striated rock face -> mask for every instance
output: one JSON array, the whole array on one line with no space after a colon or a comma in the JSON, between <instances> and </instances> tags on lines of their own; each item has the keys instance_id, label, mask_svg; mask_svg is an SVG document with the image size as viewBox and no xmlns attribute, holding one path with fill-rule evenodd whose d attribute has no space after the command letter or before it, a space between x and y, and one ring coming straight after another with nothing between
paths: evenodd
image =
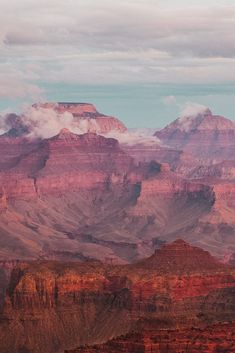
<instances>
[{"instance_id":1,"label":"striated rock face","mask_svg":"<svg viewBox=\"0 0 235 353\"><path fill-rule=\"evenodd\" d=\"M199 154L199 158L179 149L156 145L119 145L117 141L91 132L81 135L75 134L64 128L55 136L45 139L29 139L22 136L28 132L23 130L21 117L10 114L7 120L14 130L0 137L1 154L0 159L0 259L10 258L31 259L35 258L69 260L84 259L95 259L118 263L129 263L150 255L163 242L173 241L179 236L193 244L203 247L222 259L226 253L235 253L234 196L234 182L233 159L214 164ZM233 123L213 116L209 111L203 115L183 121L178 121L169 125L190 134L195 130L205 135L205 141L209 141L207 132L216 129L223 132L232 129ZM56 115L68 112L76 119L91 119L94 123L100 116L93 105L72 103L46 103L42 105L35 105L35 109L42 107L56 111L54 118L61 119ZM218 158L224 158L218 150ZM17 128L20 132L18 137Z\"/></svg>"},{"instance_id":2,"label":"striated rock face","mask_svg":"<svg viewBox=\"0 0 235 353\"><path fill-rule=\"evenodd\" d=\"M171 172L169 165L157 163L156 161L135 163L132 157L122 150L116 140L91 133L80 135L72 133L67 129L62 129L59 134L49 139L28 142L19 138L2 137L2 143L14 147L0 173L1 192L0 197L0 242L1 246L0 257L4 259L6 254L11 258L28 259L42 257L47 259L56 258L65 260L90 258L101 259L106 258L110 261L127 262L150 255L159 243L173 233L173 240L177 237L182 228L194 226L198 219L209 212L214 202L214 194L211 187L199 182L188 181ZM17 152L17 144L23 148ZM185 211L189 216L185 222Z\"/></svg>"},{"instance_id":3,"label":"striated rock face","mask_svg":"<svg viewBox=\"0 0 235 353\"><path fill-rule=\"evenodd\" d=\"M1 135L0 138L0 147L1 151L0 158L0 172L7 170L15 166L18 162L22 155L26 154L35 149L38 145L37 141L29 141L25 139L17 137L14 138L3 135Z\"/></svg>"},{"instance_id":4,"label":"striated rock face","mask_svg":"<svg viewBox=\"0 0 235 353\"><path fill-rule=\"evenodd\" d=\"M83 347L73 350L65 351L65 353L121 353L119 352L126 353L180 353L184 352L197 353L211 353L220 352L233 353L235 350L235 323L219 324L203 328L204 329L193 328L185 330L164 330L160 331L157 327L140 333L135 333L120 337L107 342L106 344L98 345L90 347Z\"/></svg>"},{"instance_id":5,"label":"striated rock face","mask_svg":"<svg viewBox=\"0 0 235 353\"><path fill-rule=\"evenodd\" d=\"M41 107L47 109L55 109L58 113L63 113L67 111L74 115L82 117L82 116L87 117L94 115L94 117L100 115L93 104L87 103L74 103L64 102L54 103L47 102L43 103L38 103L33 106L37 108Z\"/></svg>"},{"instance_id":6,"label":"striated rock face","mask_svg":"<svg viewBox=\"0 0 235 353\"><path fill-rule=\"evenodd\" d=\"M151 344L162 342L170 345L179 340L179 348L189 341L191 326L200 332L206 327L211 326L204 331L206 337L216 344L214 326L218 323L226 323L235 319L235 269L219 262L208 253L198 248L192 247L180 239L171 244L165 245L151 257L135 264L122 266L103 265L97 262L73 263L46 262L30 263L16 267L12 274L0 323L1 352L8 353L15 353L19 351L53 353L86 345L101 344L111 339L134 331L143 333L147 342L151 343L148 330L152 330L156 338ZM131 337L130 341L123 337L123 344L118 340L114 342L113 349L135 349L136 340ZM108 343L109 350L112 343Z\"/></svg>"},{"instance_id":7,"label":"striated rock face","mask_svg":"<svg viewBox=\"0 0 235 353\"><path fill-rule=\"evenodd\" d=\"M3 261L0 261L0 315L1 315L5 298L6 293L7 289L8 288L12 270L17 266L19 265L19 260L7 260Z\"/></svg>"},{"instance_id":8,"label":"striated rock face","mask_svg":"<svg viewBox=\"0 0 235 353\"><path fill-rule=\"evenodd\" d=\"M179 118L161 130L156 132L155 136L159 138L163 143L174 148L181 149L195 156L204 160L218 162L225 160L234 159L235 148L234 144L235 132L235 124L230 120L220 116L213 115L211 111L207 110L205 113L192 117Z\"/></svg>"},{"instance_id":9,"label":"striated rock face","mask_svg":"<svg viewBox=\"0 0 235 353\"><path fill-rule=\"evenodd\" d=\"M156 250L154 255L147 259L141 261L135 266L145 267L150 269L155 268L160 272L171 273L183 273L187 268L187 271L194 272L194 271L202 273L212 270L212 271L221 267L217 260L213 257L207 252L199 248L191 246L183 240L179 239L170 244L164 245L159 249Z\"/></svg>"},{"instance_id":10,"label":"striated rock face","mask_svg":"<svg viewBox=\"0 0 235 353\"><path fill-rule=\"evenodd\" d=\"M58 103L50 103L34 104L34 108L39 108L50 109L54 110L60 114L67 112L71 113L74 117L74 121L78 123L82 121L86 121L88 128L88 132L98 132L103 134L107 134L111 131L124 132L127 130L125 126L121 121L114 117L107 116L99 113L93 104L85 103L76 103L60 102Z\"/></svg>"},{"instance_id":11,"label":"striated rock face","mask_svg":"<svg viewBox=\"0 0 235 353\"><path fill-rule=\"evenodd\" d=\"M187 177L191 179L201 179L205 178L210 179L214 179L214 178L226 180L235 180L235 160L227 160L229 161L224 161L220 163L209 165L198 165L194 166L191 170L186 173Z\"/></svg>"},{"instance_id":12,"label":"striated rock face","mask_svg":"<svg viewBox=\"0 0 235 353\"><path fill-rule=\"evenodd\" d=\"M44 140L36 146L33 150L18 157L14 167L0 174L1 184L3 188L2 195L3 206L6 198L12 199L19 198L28 199L32 197L38 197L39 194L66 191L71 188L82 189L96 188L98 184L107 185L109 176L115 173L122 175L128 172L133 164L132 159L128 156L120 149L117 141L113 139L108 139L92 133L81 135L72 134L68 129L63 129L58 135L50 139Z\"/></svg>"}]
</instances>

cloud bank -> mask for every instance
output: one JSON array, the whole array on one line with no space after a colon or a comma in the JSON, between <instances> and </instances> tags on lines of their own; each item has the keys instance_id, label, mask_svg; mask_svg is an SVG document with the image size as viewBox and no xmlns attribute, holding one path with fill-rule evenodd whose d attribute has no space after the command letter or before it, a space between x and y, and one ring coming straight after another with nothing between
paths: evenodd
<instances>
[{"instance_id":1,"label":"cloud bank","mask_svg":"<svg viewBox=\"0 0 235 353\"><path fill-rule=\"evenodd\" d=\"M137 145L152 146L157 146L161 144L160 140L154 136L153 137L153 133L157 130L151 131L151 132L146 129L137 129L135 130L130 130L126 132L122 133L116 131L112 131L104 136L114 138L118 140L120 144L131 146Z\"/></svg>"},{"instance_id":2,"label":"cloud bank","mask_svg":"<svg viewBox=\"0 0 235 353\"><path fill-rule=\"evenodd\" d=\"M234 42L235 20L235 8L229 0L215 3L209 0L193 2L166 0L125 1L103 0L70 0L66 1L58 0L41 1L29 0L2 0L1 9L2 17L0 23L0 75L6 78L0 81L0 98L13 97L26 97L32 94L39 94L42 86L46 88L48 83L103 84L161 82L190 83L230 82L235 79L235 49Z\"/></svg>"}]
</instances>

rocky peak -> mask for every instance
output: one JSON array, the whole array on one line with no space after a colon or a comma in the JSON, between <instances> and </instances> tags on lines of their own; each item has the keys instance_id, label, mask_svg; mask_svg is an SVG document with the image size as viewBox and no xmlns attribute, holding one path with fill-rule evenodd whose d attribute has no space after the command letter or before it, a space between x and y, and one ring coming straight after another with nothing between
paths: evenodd
<instances>
[{"instance_id":1,"label":"rocky peak","mask_svg":"<svg viewBox=\"0 0 235 353\"><path fill-rule=\"evenodd\" d=\"M118 141L112 138L107 138L92 132L90 132L83 134L79 135L72 132L68 129L64 128L59 132L59 134L47 140L50 144L56 143L57 144L67 144L71 145L72 144L80 147L81 148L86 148L90 149L95 148L99 149L102 148L115 149L119 149L119 145Z\"/></svg>"},{"instance_id":2,"label":"rocky peak","mask_svg":"<svg viewBox=\"0 0 235 353\"><path fill-rule=\"evenodd\" d=\"M200 248L192 246L183 240L179 239L169 244L164 244L161 248L156 250L154 254L149 258L141 262L140 265L146 267L150 268L154 268L159 271L168 273L185 272L202 272L210 270L218 270L223 267L223 264L219 263L217 259L210 255L210 253Z\"/></svg>"},{"instance_id":3,"label":"rocky peak","mask_svg":"<svg viewBox=\"0 0 235 353\"><path fill-rule=\"evenodd\" d=\"M202 160L208 164L214 163L218 163L224 160L234 159L234 154L235 122L221 116L215 115L209 110L204 111L193 115L185 115L182 117L177 119L161 130L156 132L155 135L163 144L180 150L198 159Z\"/></svg>"},{"instance_id":4,"label":"rocky peak","mask_svg":"<svg viewBox=\"0 0 235 353\"><path fill-rule=\"evenodd\" d=\"M65 128L64 128L60 130L59 134L52 138L54 140L67 140L65 141L77 140L79 139L79 135L76 134L71 132L69 129Z\"/></svg>"},{"instance_id":5,"label":"rocky peak","mask_svg":"<svg viewBox=\"0 0 235 353\"><path fill-rule=\"evenodd\" d=\"M164 129L162 130L173 130L177 129L183 131L187 133L191 132L195 130L235 130L235 123L230 120L224 117L217 115L213 115L213 113L208 109L205 110L205 111L195 115L193 115L181 117L177 119L171 123Z\"/></svg>"}]
</instances>

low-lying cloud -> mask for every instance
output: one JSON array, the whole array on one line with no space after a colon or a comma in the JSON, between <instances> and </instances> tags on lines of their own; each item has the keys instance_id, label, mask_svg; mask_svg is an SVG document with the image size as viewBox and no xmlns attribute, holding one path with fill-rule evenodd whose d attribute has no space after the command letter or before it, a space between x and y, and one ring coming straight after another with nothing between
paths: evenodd
<instances>
[{"instance_id":1,"label":"low-lying cloud","mask_svg":"<svg viewBox=\"0 0 235 353\"><path fill-rule=\"evenodd\" d=\"M149 146L153 145L157 145L161 142L157 138L153 136L154 130L150 129L134 129L122 133L116 130L113 130L106 134L101 133L101 131L96 119L90 118L83 118L77 119L69 112L60 113L52 108L45 108L38 106L26 106L20 116L21 124L28 130L27 137L30 139L46 139L57 135L61 130L65 128L78 135L90 132L94 132L102 135L108 138L116 138L121 144L130 145L137 145L137 144ZM9 123L9 114L6 114L0 118L0 134L6 133L11 127Z\"/></svg>"},{"instance_id":2,"label":"low-lying cloud","mask_svg":"<svg viewBox=\"0 0 235 353\"><path fill-rule=\"evenodd\" d=\"M197 126L198 122L198 119L202 119L204 115L208 114L210 112L209 108L203 105L197 103L191 102L187 102L181 112L180 117L177 121L177 127L184 131L189 131Z\"/></svg>"},{"instance_id":3,"label":"low-lying cloud","mask_svg":"<svg viewBox=\"0 0 235 353\"><path fill-rule=\"evenodd\" d=\"M50 109L39 107L29 107L24 110L22 117L22 121L24 125L28 128L29 132L28 137L31 138L39 138L43 139L45 138L49 138L56 135L64 128L68 129L72 132L78 134L83 134L89 131L95 131L99 132L99 128L95 119L80 119L79 121L75 120L73 116L70 112L58 113L54 109Z\"/></svg>"},{"instance_id":4,"label":"low-lying cloud","mask_svg":"<svg viewBox=\"0 0 235 353\"><path fill-rule=\"evenodd\" d=\"M180 119L189 118L194 118L198 116L198 115L202 115L208 112L209 110L209 108L203 105L193 102L187 102L184 106L180 114Z\"/></svg>"},{"instance_id":5,"label":"low-lying cloud","mask_svg":"<svg viewBox=\"0 0 235 353\"><path fill-rule=\"evenodd\" d=\"M145 129L137 129L133 131L131 130L121 133L117 131L113 131L103 136L114 138L118 140L120 144L131 146L137 145L152 146L160 145L161 143L159 139L154 136L153 135L154 131L149 131Z\"/></svg>"}]
</instances>

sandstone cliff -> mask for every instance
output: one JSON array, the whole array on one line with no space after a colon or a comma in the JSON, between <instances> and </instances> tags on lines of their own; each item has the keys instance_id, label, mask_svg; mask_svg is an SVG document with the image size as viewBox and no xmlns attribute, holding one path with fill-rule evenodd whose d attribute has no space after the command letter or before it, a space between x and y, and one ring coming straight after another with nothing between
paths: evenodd
<instances>
[{"instance_id":1,"label":"sandstone cliff","mask_svg":"<svg viewBox=\"0 0 235 353\"><path fill-rule=\"evenodd\" d=\"M88 347L83 347L73 350L65 351L65 353L121 353L173 353L180 353L184 352L197 353L215 353L220 352L233 353L235 350L235 322L231 323L214 325L201 329L195 328L180 330L164 330L160 331L157 327L140 333L135 333L120 337L110 341L105 344Z\"/></svg>"},{"instance_id":2,"label":"sandstone cliff","mask_svg":"<svg viewBox=\"0 0 235 353\"><path fill-rule=\"evenodd\" d=\"M117 266L104 265L97 262L75 263L43 262L25 264L15 268L12 273L0 326L0 336L1 344L0 351L6 353L24 351L36 353L42 352L47 353L59 352L64 349L71 349L82 345L103 343L113 338L134 331L143 331L143 328L155 329L156 344L161 340L170 344L176 339L182 340L182 346L187 338L189 327L193 327L198 330L211 326L221 322L225 323L235 319L235 272L234 268L221 264L208 253L200 249L192 247L183 241L179 240L171 244L164 246L151 257L133 265ZM160 330L168 330L167 336ZM136 343L131 340L130 347Z\"/></svg>"}]
</instances>

